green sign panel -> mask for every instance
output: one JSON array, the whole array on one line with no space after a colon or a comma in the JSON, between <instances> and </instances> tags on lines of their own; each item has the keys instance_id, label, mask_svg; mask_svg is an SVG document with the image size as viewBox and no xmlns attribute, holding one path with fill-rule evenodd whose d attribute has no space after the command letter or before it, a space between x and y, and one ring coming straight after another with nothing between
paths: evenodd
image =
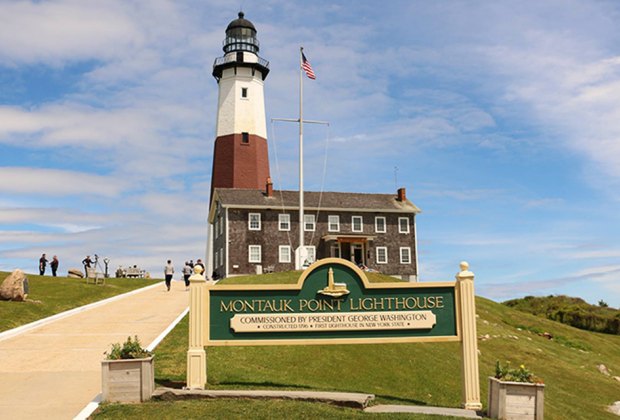
<instances>
[{"instance_id":1,"label":"green sign panel","mask_svg":"<svg viewBox=\"0 0 620 420\"><path fill-rule=\"evenodd\" d=\"M329 344L371 342L448 341L458 341L455 283L407 283L403 282L385 283L369 283L364 273L348 261L334 258L318 261L304 272L296 285L214 285L207 288L208 294L206 336L206 345L273 344L309 344L314 343Z\"/></svg>"}]
</instances>

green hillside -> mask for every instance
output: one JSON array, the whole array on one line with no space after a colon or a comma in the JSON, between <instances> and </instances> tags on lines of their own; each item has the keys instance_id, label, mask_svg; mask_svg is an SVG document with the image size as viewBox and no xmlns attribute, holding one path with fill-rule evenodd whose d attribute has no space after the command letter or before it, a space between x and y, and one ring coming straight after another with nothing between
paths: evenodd
<instances>
[{"instance_id":1,"label":"green hillside","mask_svg":"<svg viewBox=\"0 0 620 420\"><path fill-rule=\"evenodd\" d=\"M458 343L423 343L419 344L388 344L320 346L216 347L207 349L208 365L208 387L214 389L267 389L327 390L375 393L378 403L459 407L461 400L460 351ZM545 400L545 419L611 419L618 418L605 410L607 406L620 399L620 382L599 372L596 365L605 364L613 374L620 376L620 336L589 332L527 314L483 298L477 298L481 393L483 406L487 406L487 377L493 374L496 361L511 361L513 365L524 364L546 383ZM164 341L156 350L156 376L159 385L182 386L185 380L187 330L187 318ZM207 401L175 403L159 403L123 408L122 415L138 416L154 409L164 418L169 409L172 419L176 404L182 404L194 414L219 407L224 411L245 403L232 401L228 403ZM331 415L323 412L322 417L349 417L358 415L334 408ZM269 410L287 410L287 402L269 404ZM539 335L538 330L554 335L551 340ZM269 413L255 412L257 418L270 418ZM104 412L113 416L113 406L104 407Z\"/></svg>"},{"instance_id":2,"label":"green hillside","mask_svg":"<svg viewBox=\"0 0 620 420\"><path fill-rule=\"evenodd\" d=\"M539 297L529 296L519 299L515 299L504 302L504 304L513 308L567 324L577 328L593 331L614 334L620 334L620 310L608 307L602 300L598 306L589 304L580 298L559 295L557 296L552 295L545 297Z\"/></svg>"}]
</instances>

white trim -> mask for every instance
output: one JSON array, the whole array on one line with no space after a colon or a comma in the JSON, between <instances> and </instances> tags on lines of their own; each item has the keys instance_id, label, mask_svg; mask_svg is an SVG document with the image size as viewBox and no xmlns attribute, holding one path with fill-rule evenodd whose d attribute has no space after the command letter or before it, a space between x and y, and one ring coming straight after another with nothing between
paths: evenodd
<instances>
[{"instance_id":1,"label":"white trim","mask_svg":"<svg viewBox=\"0 0 620 420\"><path fill-rule=\"evenodd\" d=\"M351 231L355 233L361 233L364 231L363 228L363 216L353 215L351 217ZM355 229L355 220L358 219L359 219L360 229L358 230Z\"/></svg>"},{"instance_id":2,"label":"white trim","mask_svg":"<svg viewBox=\"0 0 620 420\"><path fill-rule=\"evenodd\" d=\"M262 261L262 246L260 245L248 245L248 262L251 263L261 263ZM257 249L258 249L258 260L252 260L252 248Z\"/></svg>"},{"instance_id":3,"label":"white trim","mask_svg":"<svg viewBox=\"0 0 620 420\"><path fill-rule=\"evenodd\" d=\"M339 232L340 230L340 216L338 215L328 215L328 232ZM331 228L332 222L330 221L332 217L336 219L335 226L336 224L336 228L334 229Z\"/></svg>"},{"instance_id":4,"label":"white trim","mask_svg":"<svg viewBox=\"0 0 620 420\"><path fill-rule=\"evenodd\" d=\"M292 261L291 254L292 254L290 245L280 245L278 249L278 262L281 263L291 263ZM286 259L282 259L282 253L283 251L287 253L287 257Z\"/></svg>"},{"instance_id":5,"label":"white trim","mask_svg":"<svg viewBox=\"0 0 620 420\"><path fill-rule=\"evenodd\" d=\"M316 230L316 219L314 214L304 214L303 227L305 232L312 232ZM312 218L312 220L311 225L312 223L312 227L311 229L307 229L307 223L310 223L305 220L311 218Z\"/></svg>"},{"instance_id":6,"label":"white trim","mask_svg":"<svg viewBox=\"0 0 620 420\"><path fill-rule=\"evenodd\" d=\"M377 264L388 264L388 248L384 246L380 246L375 248L375 260ZM383 250L385 251L384 255L385 259L384 260L380 260L379 257L379 250Z\"/></svg>"},{"instance_id":7,"label":"white trim","mask_svg":"<svg viewBox=\"0 0 620 420\"><path fill-rule=\"evenodd\" d=\"M413 251L414 249L415 269L416 272L415 279L417 281L419 277L420 272L419 274L418 254L418 250L417 231L417 227L415 217L414 215L413 220L413 226L414 244Z\"/></svg>"},{"instance_id":8,"label":"white trim","mask_svg":"<svg viewBox=\"0 0 620 420\"><path fill-rule=\"evenodd\" d=\"M310 262L314 263L316 260L316 247L312 245L311 245L304 246L308 252L308 259L311 255L312 257L312 261Z\"/></svg>"},{"instance_id":9,"label":"white trim","mask_svg":"<svg viewBox=\"0 0 620 420\"><path fill-rule=\"evenodd\" d=\"M230 258L229 248L230 242L229 231L228 227L229 219L228 208L226 208L225 211L224 227L224 231L226 236L225 241L225 247L226 251L225 252L226 256L225 263L225 270L224 277L228 277L229 272Z\"/></svg>"},{"instance_id":10,"label":"white trim","mask_svg":"<svg viewBox=\"0 0 620 420\"><path fill-rule=\"evenodd\" d=\"M386 217L384 216L376 216L375 219L375 233L386 233L387 225ZM377 223L379 219L382 219L383 221L383 230L379 230L378 227L378 223Z\"/></svg>"},{"instance_id":11,"label":"white trim","mask_svg":"<svg viewBox=\"0 0 620 420\"><path fill-rule=\"evenodd\" d=\"M411 247L400 247L399 252L400 260L400 264L411 264ZM403 251L407 249L407 253L408 261L406 262L403 261Z\"/></svg>"},{"instance_id":12,"label":"white trim","mask_svg":"<svg viewBox=\"0 0 620 420\"><path fill-rule=\"evenodd\" d=\"M255 231L260 231L261 229L261 213L248 213L248 230ZM257 227L252 227L253 222L257 222L255 221L259 222ZM257 220L252 221L253 216L257 216Z\"/></svg>"},{"instance_id":13,"label":"white trim","mask_svg":"<svg viewBox=\"0 0 620 420\"><path fill-rule=\"evenodd\" d=\"M396 209L374 208L370 209L366 208L338 208L320 207L322 208L306 206L303 208L308 211L335 212L360 213L382 213L405 214L416 214L421 213L420 209L416 207L405 211L401 209ZM272 206L260 205L227 204L226 205L222 204L222 208L239 209L269 210ZM299 211L299 206L279 206L279 210L284 210Z\"/></svg>"},{"instance_id":14,"label":"white trim","mask_svg":"<svg viewBox=\"0 0 620 420\"><path fill-rule=\"evenodd\" d=\"M291 221L290 214L288 213L281 213L279 214L278 215L278 230L281 231L290 231L291 229ZM283 219L287 218L286 223L288 224L288 228L282 228L283 220Z\"/></svg>"},{"instance_id":15,"label":"white trim","mask_svg":"<svg viewBox=\"0 0 620 420\"><path fill-rule=\"evenodd\" d=\"M409 234L410 232L410 228L409 217L399 217L398 220L398 229L399 233L405 234ZM402 228L401 221L404 220L406 221L406 230L403 230Z\"/></svg>"}]
</instances>

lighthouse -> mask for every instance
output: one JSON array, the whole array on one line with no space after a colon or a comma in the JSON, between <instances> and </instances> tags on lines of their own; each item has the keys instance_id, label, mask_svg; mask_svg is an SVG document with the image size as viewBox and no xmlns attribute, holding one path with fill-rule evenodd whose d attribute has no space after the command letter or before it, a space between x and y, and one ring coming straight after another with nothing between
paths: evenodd
<instances>
[{"instance_id":1,"label":"lighthouse","mask_svg":"<svg viewBox=\"0 0 620 420\"><path fill-rule=\"evenodd\" d=\"M270 175L269 167L264 97L264 82L269 72L269 62L258 56L259 45L254 24L246 19L243 12L239 12L238 18L229 23L223 43L224 55L215 60L212 73L218 84L218 101L216 131L213 160L211 188L211 197L215 188L263 189Z\"/></svg>"}]
</instances>

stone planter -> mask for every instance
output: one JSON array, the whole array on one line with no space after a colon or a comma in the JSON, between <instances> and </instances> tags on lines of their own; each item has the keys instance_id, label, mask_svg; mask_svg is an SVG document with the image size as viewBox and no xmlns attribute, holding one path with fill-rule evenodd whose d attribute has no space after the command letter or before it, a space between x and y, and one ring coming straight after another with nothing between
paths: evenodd
<instances>
[{"instance_id":1,"label":"stone planter","mask_svg":"<svg viewBox=\"0 0 620 420\"><path fill-rule=\"evenodd\" d=\"M111 402L142 402L150 399L155 387L154 382L154 356L142 359L112 360L102 360L102 401Z\"/></svg>"},{"instance_id":2,"label":"stone planter","mask_svg":"<svg viewBox=\"0 0 620 420\"><path fill-rule=\"evenodd\" d=\"M502 381L490 376L489 378L488 416L497 419L526 419L543 420L544 396L544 384Z\"/></svg>"}]
</instances>

